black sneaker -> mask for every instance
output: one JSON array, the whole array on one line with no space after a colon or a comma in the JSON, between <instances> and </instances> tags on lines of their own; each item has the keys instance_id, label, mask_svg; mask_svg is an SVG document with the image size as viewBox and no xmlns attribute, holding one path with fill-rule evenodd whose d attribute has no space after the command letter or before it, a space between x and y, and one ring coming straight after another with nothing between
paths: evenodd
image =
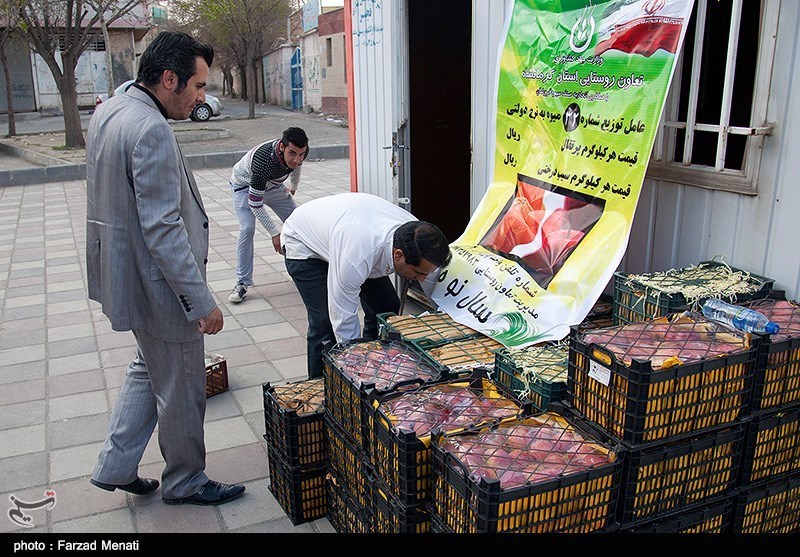
<instances>
[{"instance_id":1,"label":"black sneaker","mask_svg":"<svg viewBox=\"0 0 800 557\"><path fill-rule=\"evenodd\" d=\"M241 283L237 283L231 292L228 297L228 301L234 303L238 303L242 301L245 297L247 292L247 287Z\"/></svg>"}]
</instances>

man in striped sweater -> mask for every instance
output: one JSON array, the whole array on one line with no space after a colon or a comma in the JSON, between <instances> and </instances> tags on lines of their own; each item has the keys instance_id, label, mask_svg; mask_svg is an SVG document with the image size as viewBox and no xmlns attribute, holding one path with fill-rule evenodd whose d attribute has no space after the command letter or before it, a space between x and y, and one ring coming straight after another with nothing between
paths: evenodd
<instances>
[{"instance_id":1,"label":"man in striped sweater","mask_svg":"<svg viewBox=\"0 0 800 557\"><path fill-rule=\"evenodd\" d=\"M255 146L234 165L230 180L235 212L239 221L239 233L237 247L237 282L227 299L233 303L240 303L246 295L248 287L253 286L254 237L257 219L271 237L273 246L277 253L281 253L280 244L280 229L267 212L265 205L270 207L283 222L297 206L293 197L298 187L302 164L308 153L308 139L303 129L291 126L284 131L281 138L268 141ZM288 177L290 186L283 185Z\"/></svg>"}]
</instances>

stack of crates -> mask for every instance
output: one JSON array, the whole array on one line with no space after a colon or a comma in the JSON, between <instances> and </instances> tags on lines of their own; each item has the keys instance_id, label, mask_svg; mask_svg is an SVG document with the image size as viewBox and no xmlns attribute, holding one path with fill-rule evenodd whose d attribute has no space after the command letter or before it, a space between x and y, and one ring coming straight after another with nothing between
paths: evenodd
<instances>
[{"instance_id":1,"label":"stack of crates","mask_svg":"<svg viewBox=\"0 0 800 557\"><path fill-rule=\"evenodd\" d=\"M328 469L329 520L338 531L347 533L380 532L379 527L385 527L386 521L376 520L376 493L375 470L372 458L372 413L370 400L374 397L416 388L447 379L447 370L433 365L427 357L413 346L398 340L383 339L368 341L359 339L334 345L323 354L325 397L325 429L329 454Z\"/></svg>"},{"instance_id":2,"label":"stack of crates","mask_svg":"<svg viewBox=\"0 0 800 557\"><path fill-rule=\"evenodd\" d=\"M706 261L680 269L640 274L627 274L620 272L614 273L613 323L619 325L640 322L689 309L694 309L693 305L711 297L718 297L731 301L744 301L764 296L773 286L775 280L732 267L717 261Z\"/></svg>"},{"instance_id":3,"label":"stack of crates","mask_svg":"<svg viewBox=\"0 0 800 557\"><path fill-rule=\"evenodd\" d=\"M262 385L263 393L265 424L265 438L268 450L270 490L295 526L326 516L328 509L326 480L328 453L326 445L324 413L324 387L321 379L316 379L274 386L267 382Z\"/></svg>"},{"instance_id":4,"label":"stack of crates","mask_svg":"<svg viewBox=\"0 0 800 557\"><path fill-rule=\"evenodd\" d=\"M758 341L745 334L739 334L696 313L684 313L598 330L582 331L575 327L571 328L567 395L564 402L565 412L583 421L603 438L616 444L624 462L617 511L617 520L622 531L660 531L664 528L679 528L688 531L720 531L730 528L732 503L737 485L758 350Z\"/></svg>"},{"instance_id":5,"label":"stack of crates","mask_svg":"<svg viewBox=\"0 0 800 557\"><path fill-rule=\"evenodd\" d=\"M614 531L621 462L612 446L601 442L564 415L548 412L461 433L435 435L432 448L433 477L431 502L432 530L436 533L581 533Z\"/></svg>"},{"instance_id":6,"label":"stack of crates","mask_svg":"<svg viewBox=\"0 0 800 557\"><path fill-rule=\"evenodd\" d=\"M434 431L453 432L516 418L531 411L491 380L485 370L475 369L467 376L427 385L413 391L392 393L372 398L372 464L375 472L374 493L376 528L378 532L403 533L423 533L431 531L429 504L431 499L431 439Z\"/></svg>"},{"instance_id":7,"label":"stack of crates","mask_svg":"<svg viewBox=\"0 0 800 557\"><path fill-rule=\"evenodd\" d=\"M739 304L758 311L780 325L780 332L762 337L751 402L751 419L748 423L740 476L739 493L736 502L733 530L737 533L784 533L800 531L800 305L793 301L784 300L780 292L764 299Z\"/></svg>"}]
</instances>

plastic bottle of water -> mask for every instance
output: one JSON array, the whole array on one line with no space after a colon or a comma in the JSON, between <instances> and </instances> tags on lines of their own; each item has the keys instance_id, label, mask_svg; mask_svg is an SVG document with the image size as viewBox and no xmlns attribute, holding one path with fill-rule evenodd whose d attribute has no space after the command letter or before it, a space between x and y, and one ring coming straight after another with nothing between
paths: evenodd
<instances>
[{"instance_id":1,"label":"plastic bottle of water","mask_svg":"<svg viewBox=\"0 0 800 557\"><path fill-rule=\"evenodd\" d=\"M704 316L710 319L716 320L738 329L749 333L764 334L773 334L778 333L780 328L778 324L772 322L763 314L755 310L727 303L719 299L711 298L704 302L701 309Z\"/></svg>"}]
</instances>

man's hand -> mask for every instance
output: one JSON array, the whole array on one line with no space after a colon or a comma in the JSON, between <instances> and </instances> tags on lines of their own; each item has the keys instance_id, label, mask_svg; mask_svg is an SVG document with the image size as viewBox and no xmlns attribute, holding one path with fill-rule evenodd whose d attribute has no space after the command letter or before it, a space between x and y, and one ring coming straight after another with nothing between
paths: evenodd
<instances>
[{"instance_id":1,"label":"man's hand","mask_svg":"<svg viewBox=\"0 0 800 557\"><path fill-rule=\"evenodd\" d=\"M223 314L218 306L211 311L211 313L199 320L198 325L201 332L212 335L218 333L223 327Z\"/></svg>"},{"instance_id":2,"label":"man's hand","mask_svg":"<svg viewBox=\"0 0 800 557\"><path fill-rule=\"evenodd\" d=\"M275 250L278 254L282 254L281 244L280 239L280 234L277 235L272 237L272 243Z\"/></svg>"}]
</instances>

